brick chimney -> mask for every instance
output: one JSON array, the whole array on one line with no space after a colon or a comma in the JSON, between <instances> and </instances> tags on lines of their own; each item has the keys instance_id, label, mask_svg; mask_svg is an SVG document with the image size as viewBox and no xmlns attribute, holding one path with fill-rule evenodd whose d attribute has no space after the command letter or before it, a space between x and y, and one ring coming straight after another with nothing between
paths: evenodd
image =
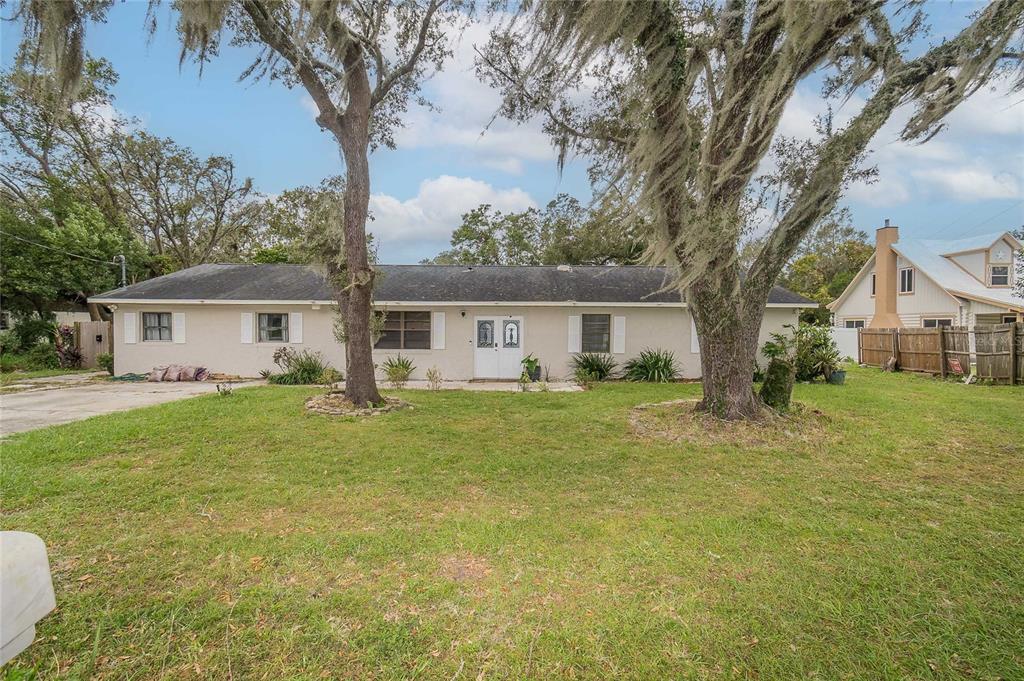
<instances>
[{"instance_id":1,"label":"brick chimney","mask_svg":"<svg viewBox=\"0 0 1024 681\"><path fill-rule=\"evenodd\" d=\"M898 328L903 326L897 312L897 289L898 285L897 254L890 246L898 242L898 227L890 225L887 218L883 227L876 230L875 275L875 312L869 326L873 328Z\"/></svg>"}]
</instances>

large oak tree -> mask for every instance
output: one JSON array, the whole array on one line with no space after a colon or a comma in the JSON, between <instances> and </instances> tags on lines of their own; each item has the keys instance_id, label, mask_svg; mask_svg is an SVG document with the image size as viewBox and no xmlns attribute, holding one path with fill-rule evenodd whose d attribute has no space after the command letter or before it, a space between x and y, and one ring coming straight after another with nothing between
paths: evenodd
<instances>
[{"instance_id":1,"label":"large oak tree","mask_svg":"<svg viewBox=\"0 0 1024 681\"><path fill-rule=\"evenodd\" d=\"M430 70L442 67L458 28L467 18L468 4L462 0L181 0L171 3L177 12L183 59L191 57L202 63L216 57L224 42L260 48L257 57L242 76L282 81L288 87L302 87L317 105L317 124L332 135L345 162L345 184L338 208L342 227L339 244L326 244L322 259L340 308L346 341L346 395L358 405L381 401L374 375L370 321L375 273L368 256L366 233L369 197L369 151L376 145L393 146L392 134L411 100L419 98L419 85ZM110 4L101 0L79 0L57 3L46 0L23 0L16 14L24 20L27 42L34 46L40 64L59 74L68 91L72 90L82 62L83 36L89 21L102 18Z\"/></svg>"},{"instance_id":2,"label":"large oak tree","mask_svg":"<svg viewBox=\"0 0 1024 681\"><path fill-rule=\"evenodd\" d=\"M539 0L496 34L480 58L481 71L506 92L504 114L520 120L540 113L562 153L579 152L597 160L592 176L631 196L651 227L647 236L649 260L673 268L676 285L693 314L700 339L704 394L701 408L728 419L756 418L763 408L751 387L758 335L769 291L807 233L832 210L874 135L902 104L917 106L901 134L905 140L926 140L954 107L1009 67L1015 90L1024 84L1019 69L1024 0L993 0L958 34L914 55L912 39L926 20L924 4L913 2L887 4L881 0L637 0L626 2L591 0ZM785 186L778 218L745 272L738 257L742 238L754 217L749 209L752 185L776 135L783 112L800 84L824 72L827 94L862 94L867 102L845 127L829 131ZM579 97L580 83L595 84L589 101Z\"/></svg>"}]
</instances>

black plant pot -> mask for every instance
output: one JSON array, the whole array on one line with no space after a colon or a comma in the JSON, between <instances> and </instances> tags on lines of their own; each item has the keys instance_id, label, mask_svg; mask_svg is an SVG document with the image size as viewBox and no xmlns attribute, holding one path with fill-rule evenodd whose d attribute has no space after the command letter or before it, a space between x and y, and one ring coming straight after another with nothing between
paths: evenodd
<instances>
[{"instance_id":1,"label":"black plant pot","mask_svg":"<svg viewBox=\"0 0 1024 681\"><path fill-rule=\"evenodd\" d=\"M536 382L540 380L541 374L541 369L539 366L532 370L527 370L529 377L531 381Z\"/></svg>"}]
</instances>

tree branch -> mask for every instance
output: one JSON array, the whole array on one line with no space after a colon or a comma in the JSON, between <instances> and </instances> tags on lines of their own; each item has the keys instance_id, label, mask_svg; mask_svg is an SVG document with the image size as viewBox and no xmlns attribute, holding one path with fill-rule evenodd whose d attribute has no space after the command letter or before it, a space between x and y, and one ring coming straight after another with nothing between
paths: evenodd
<instances>
[{"instance_id":1,"label":"tree branch","mask_svg":"<svg viewBox=\"0 0 1024 681\"><path fill-rule=\"evenodd\" d=\"M429 34L434 15L448 0L429 0L429 3L421 20L416 43L406 60L398 67L386 75L380 74L377 86L374 88L371 98L371 109L387 97L398 81L413 72L426 45L426 41Z\"/></svg>"}]
</instances>

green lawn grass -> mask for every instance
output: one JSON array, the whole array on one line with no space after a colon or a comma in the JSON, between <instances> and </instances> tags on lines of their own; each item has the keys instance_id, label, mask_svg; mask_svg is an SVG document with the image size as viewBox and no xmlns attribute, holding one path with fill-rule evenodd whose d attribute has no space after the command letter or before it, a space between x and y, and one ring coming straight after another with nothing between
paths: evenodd
<instances>
[{"instance_id":1,"label":"green lawn grass","mask_svg":"<svg viewBox=\"0 0 1024 681\"><path fill-rule=\"evenodd\" d=\"M311 388L264 387L208 396L15 436L3 444L3 528L36 532L48 544L59 608L39 625L37 641L11 669L35 668L41 678L562 678L1024 678L1024 389L959 385L917 376L853 369L845 386L799 385L795 398L826 415L823 433L747 447L639 439L628 425L631 406L698 395L699 385L606 384L586 393L402 392L416 409L357 421L307 415L302 405Z\"/></svg>"}]
</instances>

